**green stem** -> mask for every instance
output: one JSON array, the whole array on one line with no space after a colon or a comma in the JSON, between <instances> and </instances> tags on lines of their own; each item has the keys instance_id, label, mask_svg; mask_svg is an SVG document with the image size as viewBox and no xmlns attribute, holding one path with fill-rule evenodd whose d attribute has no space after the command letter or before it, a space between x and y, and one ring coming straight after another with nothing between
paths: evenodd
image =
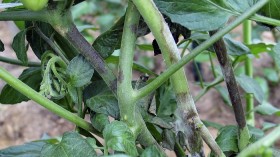
<instances>
[{"instance_id":1,"label":"green stem","mask_svg":"<svg viewBox=\"0 0 280 157\"><path fill-rule=\"evenodd\" d=\"M251 25L251 21L248 20L243 23L243 39L244 43L248 45L251 44L252 29ZM251 58L249 58L248 55L245 61L245 73L248 77L253 78L253 66ZM253 94L247 93L246 94L246 112L248 112L254 109L254 98ZM255 125L254 112L250 112L252 113L246 115L246 117L247 123L253 126Z\"/></svg>"},{"instance_id":2,"label":"green stem","mask_svg":"<svg viewBox=\"0 0 280 157\"><path fill-rule=\"evenodd\" d=\"M224 81L224 78L221 76L217 78L211 83L201 91L199 93L195 98L196 99L194 99L196 103L202 96L203 96L212 88L221 83Z\"/></svg>"},{"instance_id":3,"label":"green stem","mask_svg":"<svg viewBox=\"0 0 280 157\"><path fill-rule=\"evenodd\" d=\"M201 44L197 47L190 53L184 57L177 63L170 66L166 71L156 78L156 79L146 86L140 89L138 94L137 97L143 97L147 95L159 87L172 75L178 70L198 55L217 41L222 37L239 25L246 19L247 19L251 16L267 3L270 0L261 0L258 2L253 6L241 15L234 21L230 24L222 29L210 38Z\"/></svg>"},{"instance_id":4,"label":"green stem","mask_svg":"<svg viewBox=\"0 0 280 157\"><path fill-rule=\"evenodd\" d=\"M46 16L48 12L47 10L35 11L37 12L25 10L23 11L8 11L0 12L0 21L38 21L47 22L48 20L47 16Z\"/></svg>"},{"instance_id":5,"label":"green stem","mask_svg":"<svg viewBox=\"0 0 280 157\"><path fill-rule=\"evenodd\" d=\"M122 40L121 42L122 44L120 50L121 51L120 56L119 64L118 79L118 97L121 119L121 120L127 123L130 128L135 134L137 136L139 133L139 127L140 125L138 119L136 119L136 99L134 99L134 91L132 87L131 80L132 82L132 72L133 60L136 43L137 36L136 33L138 26L140 15L134 5L133 5L130 1L127 9L123 30Z\"/></svg>"},{"instance_id":6,"label":"green stem","mask_svg":"<svg viewBox=\"0 0 280 157\"><path fill-rule=\"evenodd\" d=\"M40 67L41 65L41 63L37 62L28 62L27 64L23 64L21 61L14 59L4 57L0 56L0 62L3 62L15 65L30 67Z\"/></svg>"},{"instance_id":7,"label":"green stem","mask_svg":"<svg viewBox=\"0 0 280 157\"><path fill-rule=\"evenodd\" d=\"M262 155L262 154L266 149L268 147L272 145L276 140L280 138L280 126L279 126L276 128L271 132L267 135L261 138L261 139L254 143L250 145L241 152L237 157L246 157L258 155Z\"/></svg>"},{"instance_id":8,"label":"green stem","mask_svg":"<svg viewBox=\"0 0 280 157\"><path fill-rule=\"evenodd\" d=\"M35 26L35 30L44 41L48 43L48 44L57 54L58 55L62 58L65 63L69 64L69 61L65 56L61 49L56 46L58 45L54 45L56 44L50 40L37 26Z\"/></svg>"},{"instance_id":9,"label":"green stem","mask_svg":"<svg viewBox=\"0 0 280 157\"><path fill-rule=\"evenodd\" d=\"M178 106L175 114L176 116L175 128L179 131L183 132L186 137L188 145L188 149L192 156L204 156L203 149L202 140L199 131L196 130L196 123L191 122L193 118L199 119L198 114L191 95L189 89L188 82L185 73L184 68L180 68L171 77L172 86L175 92ZM165 62L168 67L177 63L181 59L179 51L171 33L168 26L164 20L161 14L156 7L152 0L143 0L139 1L137 0L133 0L134 3L149 27L156 39L162 52ZM218 156L223 156L222 152L217 145L212 148L218 148L213 150ZM210 140L209 138L205 140Z\"/></svg>"},{"instance_id":10,"label":"green stem","mask_svg":"<svg viewBox=\"0 0 280 157\"><path fill-rule=\"evenodd\" d=\"M195 67L196 73L198 74L200 85L202 89L205 87L203 80L202 74L198 66L198 64L195 60L193 63Z\"/></svg>"},{"instance_id":11,"label":"green stem","mask_svg":"<svg viewBox=\"0 0 280 157\"><path fill-rule=\"evenodd\" d=\"M146 127L145 123L142 118L140 113L136 107L135 91L133 90L131 82L132 80L132 70L134 53L136 44L138 24L139 23L140 15L133 3L129 1L128 7L126 13L125 21L123 29L122 41L120 57L119 63L118 80L118 99L120 111L121 119L123 121L127 124L136 137L141 137L140 143L144 146L148 146L156 144L160 151L164 152L150 133Z\"/></svg>"},{"instance_id":12,"label":"green stem","mask_svg":"<svg viewBox=\"0 0 280 157\"><path fill-rule=\"evenodd\" d=\"M0 67L0 78L6 82L11 86L32 100L36 102L47 109L55 114L64 118L78 126L97 135L101 137L102 135L96 130L92 127L92 125L76 115L68 111L55 103L44 97L40 94L18 79L13 76L7 71L4 68Z\"/></svg>"},{"instance_id":13,"label":"green stem","mask_svg":"<svg viewBox=\"0 0 280 157\"><path fill-rule=\"evenodd\" d=\"M210 51L209 53L208 53L211 66L211 70L214 77L215 78L217 78L217 73L216 73L213 61L213 58Z\"/></svg>"},{"instance_id":14,"label":"green stem","mask_svg":"<svg viewBox=\"0 0 280 157\"><path fill-rule=\"evenodd\" d=\"M252 16L250 19L255 21L260 22L271 25L276 26L280 26L280 20L273 19L271 18L256 14L257 15Z\"/></svg>"},{"instance_id":15,"label":"green stem","mask_svg":"<svg viewBox=\"0 0 280 157\"><path fill-rule=\"evenodd\" d=\"M196 102L203 96L212 88L221 83L225 80L224 79L222 76L220 76L217 78L207 86L199 92L195 98L195 102ZM232 67L233 65L233 69L236 69L238 64L238 58L236 58L233 62Z\"/></svg>"}]
</instances>

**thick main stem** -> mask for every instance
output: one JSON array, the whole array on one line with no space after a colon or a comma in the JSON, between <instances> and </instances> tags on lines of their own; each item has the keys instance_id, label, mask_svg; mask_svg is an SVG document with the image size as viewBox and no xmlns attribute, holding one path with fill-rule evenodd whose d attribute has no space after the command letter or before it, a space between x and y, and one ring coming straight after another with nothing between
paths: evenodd
<instances>
[{"instance_id":1,"label":"thick main stem","mask_svg":"<svg viewBox=\"0 0 280 157\"><path fill-rule=\"evenodd\" d=\"M153 137L147 128L143 119L140 113L137 108L136 103L139 99L135 99L135 92L132 87L131 80L132 82L132 74L133 58L136 44L138 24L139 23L140 15L133 3L129 2L128 8L127 8L122 38L122 41L119 65L118 78L118 87L117 91L118 97L118 101L120 110L121 120L127 124L134 134L138 139L141 145L145 147L155 145L158 147L158 150L164 152L157 142Z\"/></svg>"},{"instance_id":2,"label":"thick main stem","mask_svg":"<svg viewBox=\"0 0 280 157\"><path fill-rule=\"evenodd\" d=\"M232 104L234 110L235 118L239 127L239 147L241 150L246 147L249 143L250 136L249 133L246 123L246 121L242 104L240 95L233 70L231 62L228 55L227 56L227 51L226 46L222 38L213 45L215 51L221 67L227 87ZM211 31L210 34L212 35L216 33L216 31Z\"/></svg>"},{"instance_id":3,"label":"thick main stem","mask_svg":"<svg viewBox=\"0 0 280 157\"><path fill-rule=\"evenodd\" d=\"M135 48L136 38L137 40L136 32L138 28L139 18L140 20L140 15L133 4L129 2L128 8L127 8L124 26L124 32L123 30L121 49L118 73L118 87L117 91L118 95L118 101L120 110L121 120L127 123L132 131L136 134L135 135L139 134L139 122L136 118L136 102L134 98L134 91L132 87L131 80L132 82L132 73L133 59Z\"/></svg>"},{"instance_id":4,"label":"thick main stem","mask_svg":"<svg viewBox=\"0 0 280 157\"><path fill-rule=\"evenodd\" d=\"M199 118L194 102L190 93L189 88L184 69L181 68L171 76L171 80L176 96L178 107L175 114L176 116L175 128L177 132L182 131L186 136L187 142L187 146L189 151L192 156L204 156L201 135L200 130L197 130L197 125L203 124L199 119ZM148 25L156 39L162 52L165 62L169 68L172 64L178 63L181 58L179 51L171 33L168 26L164 20L161 14L156 7L152 0L144 0L140 1L134 0L134 3ZM213 139L214 138L209 138L205 140L212 140L215 142L206 142L209 144L215 144L212 146L214 152L219 156L223 156L223 153ZM198 119L197 123L192 120L194 119ZM204 132L210 136L212 135L208 132Z\"/></svg>"},{"instance_id":5,"label":"thick main stem","mask_svg":"<svg viewBox=\"0 0 280 157\"><path fill-rule=\"evenodd\" d=\"M249 114L246 114L246 117L247 123L253 126L255 125L255 123L254 112L250 112L254 109L254 98L253 94L247 93L246 96L246 112ZM243 40L245 44L251 44L252 29L251 22L250 20L246 20L243 24ZM253 66L251 58L249 58L248 55L245 61L245 74L249 77L253 78Z\"/></svg>"}]
</instances>

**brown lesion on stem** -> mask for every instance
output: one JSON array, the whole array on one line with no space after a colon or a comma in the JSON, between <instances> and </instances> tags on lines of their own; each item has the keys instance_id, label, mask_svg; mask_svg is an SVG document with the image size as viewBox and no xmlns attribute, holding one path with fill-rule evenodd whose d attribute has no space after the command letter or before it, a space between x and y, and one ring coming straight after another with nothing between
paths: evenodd
<instances>
[{"instance_id":1,"label":"brown lesion on stem","mask_svg":"<svg viewBox=\"0 0 280 157\"><path fill-rule=\"evenodd\" d=\"M238 88L233 70L231 62L227 54L227 51L226 46L222 38L213 45L215 51L222 70L227 87L232 104L234 111L235 117L238 124L239 128L243 128L246 127L246 123L243 106L242 105L240 94ZM211 31L209 32L211 36L213 35L218 31Z\"/></svg>"}]
</instances>

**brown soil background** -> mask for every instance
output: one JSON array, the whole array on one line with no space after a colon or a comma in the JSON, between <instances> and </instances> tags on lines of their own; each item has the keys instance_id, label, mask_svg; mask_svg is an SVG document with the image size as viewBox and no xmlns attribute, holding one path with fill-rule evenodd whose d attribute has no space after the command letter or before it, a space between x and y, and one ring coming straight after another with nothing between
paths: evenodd
<instances>
[{"instance_id":1,"label":"brown soil background","mask_svg":"<svg viewBox=\"0 0 280 157\"><path fill-rule=\"evenodd\" d=\"M66 131L74 130L74 125L59 117L53 114L39 105L31 101L28 102L24 102L16 105L0 105L0 149L10 146L22 144L26 142L38 139L45 133L51 136L58 136L62 135ZM235 122L232 111L229 107L226 106L216 90L212 89L196 103L201 119L215 122L226 125L231 124L235 124ZM5 45L5 51L0 53L1 56L16 58L11 46L12 40L18 31L12 22L0 22L0 38ZM270 57L264 55L259 59L255 59L254 63L256 67L256 71L262 67L269 67L272 65ZM270 102L276 106L280 107L279 103L280 99L278 95L279 91L279 85L275 86L271 86ZM24 67L0 63L0 65L6 69L15 76L19 76ZM190 69L190 64L186 68L186 69L190 83L192 94L197 95L200 90L198 86L194 84L192 73ZM261 127L264 121L269 121L280 122L279 118L270 116L257 116L257 127ZM210 81L213 79L211 73L206 70L204 74L205 80ZM38 61L30 49L28 54L30 61ZM262 39L268 40L272 40L272 37L270 33L265 33ZM0 81L0 92L6 83L0 80ZM217 132L215 129L210 129L211 133L216 137ZM203 64L204 69L208 69L209 65ZM240 32L242 28L238 27L235 31Z\"/></svg>"}]
</instances>

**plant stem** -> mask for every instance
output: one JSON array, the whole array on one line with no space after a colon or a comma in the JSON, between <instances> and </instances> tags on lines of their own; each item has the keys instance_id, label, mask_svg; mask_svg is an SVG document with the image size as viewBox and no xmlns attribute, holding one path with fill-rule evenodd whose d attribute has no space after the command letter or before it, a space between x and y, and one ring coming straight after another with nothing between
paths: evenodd
<instances>
[{"instance_id":1,"label":"plant stem","mask_svg":"<svg viewBox=\"0 0 280 157\"><path fill-rule=\"evenodd\" d=\"M175 130L177 132L182 131L186 137L188 149L192 156L204 156L202 141L200 134L196 129L197 124L193 122L193 118L199 119L198 114L191 95L190 94L189 88L184 69L180 68L171 78L172 85L175 92L178 107L177 107L175 115L176 115ZM168 26L164 20L161 14L156 7L152 0L143 0L141 1L133 0L134 3L149 27L156 39L162 52L165 62L168 67L176 63L181 59L179 51L171 33ZM219 149L219 151L213 150L218 156L222 156L223 152Z\"/></svg>"},{"instance_id":2,"label":"plant stem","mask_svg":"<svg viewBox=\"0 0 280 157\"><path fill-rule=\"evenodd\" d=\"M136 118L136 99L134 99L134 91L132 87L131 80L132 82L132 74L133 58L135 49L135 45L137 37L136 32L138 28L139 18L140 20L140 15L134 5L130 2L129 2L126 14L123 30L123 32L120 51L121 51L120 56L118 74L118 97L121 119L122 121L126 122L135 135L139 135L139 126L140 126L139 122Z\"/></svg>"},{"instance_id":3,"label":"plant stem","mask_svg":"<svg viewBox=\"0 0 280 157\"><path fill-rule=\"evenodd\" d=\"M231 62L227 54L227 51L226 46L222 38L213 45L215 51L221 67L227 87L232 104L235 116L236 121L239 127L239 147L241 150L246 147L249 143L250 136L248 128L247 128L245 116L242 104L240 95L233 70ZM215 31L210 31L211 36L217 32Z\"/></svg>"},{"instance_id":4,"label":"plant stem","mask_svg":"<svg viewBox=\"0 0 280 157\"><path fill-rule=\"evenodd\" d=\"M37 26L35 26L35 30L44 41L48 43L48 44L57 54L58 55L62 58L65 63L69 64L69 61L65 56L61 49L56 46L58 45L54 45L56 44L50 40Z\"/></svg>"},{"instance_id":5,"label":"plant stem","mask_svg":"<svg viewBox=\"0 0 280 157\"><path fill-rule=\"evenodd\" d=\"M272 145L276 140L280 138L280 126L279 126L276 128L271 132L267 135L261 138L261 139L254 143L250 145L242 151L241 152L237 157L246 157L258 155L262 155L262 154L266 149L268 147Z\"/></svg>"},{"instance_id":6,"label":"plant stem","mask_svg":"<svg viewBox=\"0 0 280 157\"><path fill-rule=\"evenodd\" d=\"M214 65L213 60L211 53L212 52L208 52L210 62L211 66L211 70L214 77L215 78L217 78L217 76Z\"/></svg>"},{"instance_id":7,"label":"plant stem","mask_svg":"<svg viewBox=\"0 0 280 157\"><path fill-rule=\"evenodd\" d=\"M3 62L16 65L30 67L39 67L42 65L38 62L28 62L27 64L23 64L21 61L14 59L4 57L0 56L0 62Z\"/></svg>"},{"instance_id":8,"label":"plant stem","mask_svg":"<svg viewBox=\"0 0 280 157\"><path fill-rule=\"evenodd\" d=\"M80 33L76 27L73 23L71 23L67 25L58 24L54 23L55 24L52 24L56 31L68 41L78 52L84 56L99 74L103 79L108 86L116 96L117 86L117 80L115 75L102 58L98 53L85 39ZM63 20L63 17L61 17L61 20Z\"/></svg>"},{"instance_id":9,"label":"plant stem","mask_svg":"<svg viewBox=\"0 0 280 157\"><path fill-rule=\"evenodd\" d=\"M48 12L47 10L35 11L37 12L33 11L23 10L25 11L8 11L0 12L0 21L38 21L47 22L47 16L46 16Z\"/></svg>"},{"instance_id":10,"label":"plant stem","mask_svg":"<svg viewBox=\"0 0 280 157\"><path fill-rule=\"evenodd\" d=\"M247 20L243 23L243 39L244 43L248 45L251 44L252 29L251 25L251 21ZM247 56L246 60L245 61L245 73L248 77L253 78L253 67L252 60ZM254 98L253 94L247 93L246 94L246 112L248 112L254 109ZM255 125L254 112L250 112L250 113L246 115L246 117L247 123L253 126Z\"/></svg>"},{"instance_id":11,"label":"plant stem","mask_svg":"<svg viewBox=\"0 0 280 157\"><path fill-rule=\"evenodd\" d=\"M217 41L226 34L239 25L246 19L247 19L251 16L267 3L270 0L260 0L253 6L241 15L234 21L230 24L222 29L210 38L204 42L202 43L197 47L190 53L182 58L179 62L170 66L166 71L156 78L156 79L146 86L140 89L138 94L137 97L143 97L147 95L159 87L172 75L178 70L198 55Z\"/></svg>"},{"instance_id":12,"label":"plant stem","mask_svg":"<svg viewBox=\"0 0 280 157\"><path fill-rule=\"evenodd\" d=\"M150 133L147 128L136 105L135 92L132 87L131 80L132 82L132 74L133 58L136 44L138 24L139 23L140 15L133 3L129 2L126 14L123 30L122 41L120 57L119 63L118 80L118 90L117 88L118 96L118 101L120 110L121 120L125 122L129 126L130 130L134 133L135 137L140 137L140 142L144 147L156 144L157 148L164 153L164 152Z\"/></svg>"},{"instance_id":13,"label":"plant stem","mask_svg":"<svg viewBox=\"0 0 280 157\"><path fill-rule=\"evenodd\" d=\"M211 83L203 89L202 88L202 92L201 90L197 96L196 96L194 100L195 100L196 103L203 95L204 95L212 88L221 83L224 81L224 78L221 76L217 78Z\"/></svg>"},{"instance_id":14,"label":"plant stem","mask_svg":"<svg viewBox=\"0 0 280 157\"><path fill-rule=\"evenodd\" d=\"M64 118L78 126L97 135L101 137L102 135L96 130L92 127L92 125L76 115L68 111L55 103L44 97L40 94L18 79L13 76L7 71L4 68L0 67L0 78L6 82L11 86L32 100L36 102L47 109L55 114Z\"/></svg>"}]
</instances>

